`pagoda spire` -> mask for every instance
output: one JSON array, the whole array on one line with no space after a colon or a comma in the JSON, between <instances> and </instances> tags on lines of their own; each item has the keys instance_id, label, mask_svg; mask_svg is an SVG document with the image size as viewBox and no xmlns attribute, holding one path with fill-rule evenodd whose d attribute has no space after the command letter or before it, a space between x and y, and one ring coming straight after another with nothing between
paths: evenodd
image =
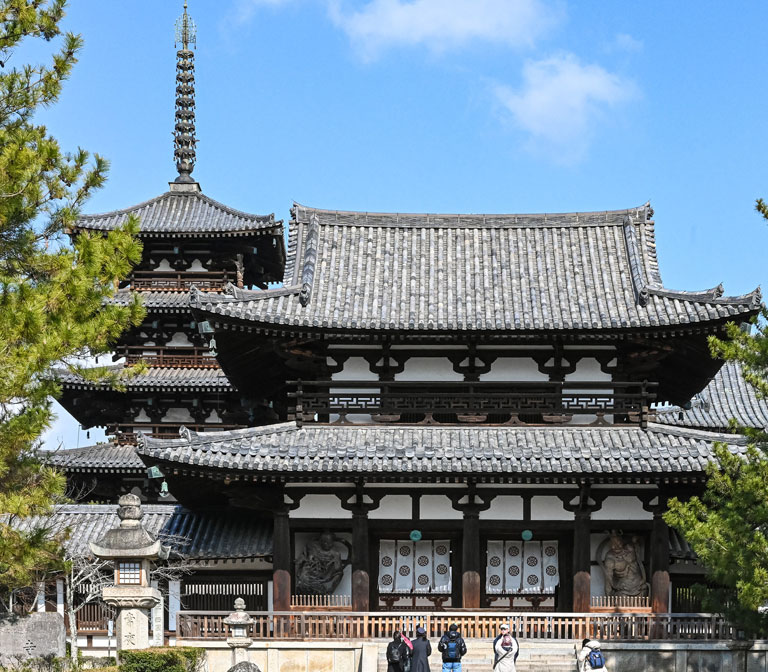
<instances>
[{"instance_id":1,"label":"pagoda spire","mask_svg":"<svg viewBox=\"0 0 768 672\"><path fill-rule=\"evenodd\" d=\"M182 46L177 52L174 144L174 156L179 175L176 179L175 183L195 183L191 175L196 160L195 107L194 68L194 53L190 47L196 47L196 25L187 12L187 0L184 1L184 14L176 21L175 46Z\"/></svg>"}]
</instances>

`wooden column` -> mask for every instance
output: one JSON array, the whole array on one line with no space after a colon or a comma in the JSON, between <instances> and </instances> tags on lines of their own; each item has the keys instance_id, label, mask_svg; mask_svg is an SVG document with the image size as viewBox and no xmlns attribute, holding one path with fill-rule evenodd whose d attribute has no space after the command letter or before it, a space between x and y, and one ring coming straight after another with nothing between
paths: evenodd
<instances>
[{"instance_id":1,"label":"wooden column","mask_svg":"<svg viewBox=\"0 0 768 672\"><path fill-rule=\"evenodd\" d=\"M368 511L364 508L353 511L352 526L352 609L357 612L366 612L370 610L369 544L368 525Z\"/></svg>"},{"instance_id":2,"label":"wooden column","mask_svg":"<svg viewBox=\"0 0 768 672\"><path fill-rule=\"evenodd\" d=\"M466 609L479 609L481 600L480 556L479 511L476 507L467 506L463 511L462 567L462 607Z\"/></svg>"},{"instance_id":3,"label":"wooden column","mask_svg":"<svg viewBox=\"0 0 768 672\"><path fill-rule=\"evenodd\" d=\"M669 613L669 600L670 579L669 570L669 529L662 516L666 508L666 498L659 497L659 505L653 508L653 522L650 543L651 595L651 605L653 613Z\"/></svg>"},{"instance_id":4,"label":"wooden column","mask_svg":"<svg viewBox=\"0 0 768 672\"><path fill-rule=\"evenodd\" d=\"M591 512L589 508L579 508L575 513L573 551L573 612L590 612L591 585L590 528Z\"/></svg>"},{"instance_id":5,"label":"wooden column","mask_svg":"<svg viewBox=\"0 0 768 672\"><path fill-rule=\"evenodd\" d=\"M275 510L274 515L273 548L273 610L278 611L289 611L291 606L291 571L289 509L287 507Z\"/></svg>"}]
</instances>

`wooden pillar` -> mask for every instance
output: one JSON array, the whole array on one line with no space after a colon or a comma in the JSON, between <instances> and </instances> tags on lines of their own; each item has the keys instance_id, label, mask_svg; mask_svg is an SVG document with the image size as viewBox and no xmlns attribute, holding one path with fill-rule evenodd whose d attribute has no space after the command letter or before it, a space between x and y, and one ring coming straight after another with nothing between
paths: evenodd
<instances>
[{"instance_id":1,"label":"wooden pillar","mask_svg":"<svg viewBox=\"0 0 768 672\"><path fill-rule=\"evenodd\" d=\"M353 509L352 530L352 610L359 612L365 612L370 610L369 542L368 527L368 512L366 508Z\"/></svg>"},{"instance_id":2,"label":"wooden pillar","mask_svg":"<svg viewBox=\"0 0 768 672\"><path fill-rule=\"evenodd\" d=\"M651 605L653 613L669 613L669 600L670 579L669 570L669 529L662 516L666 508L666 498L659 498L659 505L653 509L653 522L650 543L651 587Z\"/></svg>"},{"instance_id":3,"label":"wooden pillar","mask_svg":"<svg viewBox=\"0 0 768 672\"><path fill-rule=\"evenodd\" d=\"M291 604L291 573L289 513L288 508L282 508L274 511L273 552L273 610L278 611L289 611Z\"/></svg>"},{"instance_id":4,"label":"wooden pillar","mask_svg":"<svg viewBox=\"0 0 768 672\"><path fill-rule=\"evenodd\" d=\"M573 612L590 612L591 578L590 571L591 567L590 546L590 521L591 515L590 510L586 508L575 511L573 550Z\"/></svg>"},{"instance_id":5,"label":"wooden pillar","mask_svg":"<svg viewBox=\"0 0 768 672\"><path fill-rule=\"evenodd\" d=\"M463 514L462 567L462 607L466 609L479 609L481 600L480 557L479 512L476 507L465 507Z\"/></svg>"}]
</instances>

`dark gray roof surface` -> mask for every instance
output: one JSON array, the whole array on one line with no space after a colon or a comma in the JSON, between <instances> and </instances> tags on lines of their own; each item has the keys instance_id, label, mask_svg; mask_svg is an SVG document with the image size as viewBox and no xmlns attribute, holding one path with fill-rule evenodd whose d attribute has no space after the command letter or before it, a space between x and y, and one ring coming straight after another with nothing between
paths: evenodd
<instances>
[{"instance_id":1,"label":"dark gray roof surface","mask_svg":"<svg viewBox=\"0 0 768 672\"><path fill-rule=\"evenodd\" d=\"M183 235L204 235L210 233L229 235L242 233L249 234L261 232L280 233L282 228L281 224L275 222L274 215L253 215L230 208L206 196L199 191L177 192L169 191L155 198L125 209L100 214L82 215L74 228L78 229L111 230L123 224L130 215L137 215L140 219L140 229L143 234Z\"/></svg>"},{"instance_id":2,"label":"dark gray roof surface","mask_svg":"<svg viewBox=\"0 0 768 672\"><path fill-rule=\"evenodd\" d=\"M144 471L146 468L136 452L136 447L132 445L120 445L113 443L105 443L92 446L51 451L43 451L40 457L51 464L69 471L88 471L109 472Z\"/></svg>"},{"instance_id":3,"label":"dark gray roof surface","mask_svg":"<svg viewBox=\"0 0 768 672\"><path fill-rule=\"evenodd\" d=\"M131 303L138 294L140 296L143 304L147 309L154 311L160 310L164 311L183 312L187 313L189 310L189 295L187 291L171 291L141 290L121 289L116 292L110 302L120 305L127 305Z\"/></svg>"},{"instance_id":4,"label":"dark gray roof surface","mask_svg":"<svg viewBox=\"0 0 768 672\"><path fill-rule=\"evenodd\" d=\"M223 432L194 433L182 427L180 439L158 439L140 437L137 452L152 459L224 470L259 472L281 472L295 475L327 473L414 474L426 472L437 474L503 474L509 476L539 474L583 474L587 475L658 474L677 472L703 472L712 454L711 445L714 440L725 440L740 446L741 438L705 432L652 425L646 430L636 427L456 427L303 425L300 429L294 422Z\"/></svg>"},{"instance_id":5,"label":"dark gray roof surface","mask_svg":"<svg viewBox=\"0 0 768 672\"><path fill-rule=\"evenodd\" d=\"M677 426L724 430L728 428L731 419L735 419L738 425L762 429L768 426L768 400L758 398L755 389L743 379L740 365L735 362L726 362L708 385L691 400L691 409L685 410L679 407L660 408L656 412L657 422Z\"/></svg>"},{"instance_id":6,"label":"dark gray roof surface","mask_svg":"<svg viewBox=\"0 0 768 672\"><path fill-rule=\"evenodd\" d=\"M481 330L488 331L614 329L700 323L754 313L760 306L759 290L741 297L723 298L721 286L700 292L679 292L663 288L657 261L652 211L649 205L623 211L545 215L411 215L324 211L296 205L290 232L283 289L259 291L227 287L223 295L192 291L191 306L214 315L268 325L349 330Z\"/></svg>"},{"instance_id":7,"label":"dark gray roof surface","mask_svg":"<svg viewBox=\"0 0 768 672\"><path fill-rule=\"evenodd\" d=\"M162 389L181 389L189 391L213 391L220 390L225 391L234 389L222 370L218 368L162 367L148 367L145 372L126 379L124 383L127 390L138 391ZM58 369L53 372L56 379L63 387L70 389L109 389L109 385L105 383L94 383L84 379L80 376L67 370ZM107 368L117 372L123 369L123 364Z\"/></svg>"},{"instance_id":8,"label":"dark gray roof surface","mask_svg":"<svg viewBox=\"0 0 768 672\"><path fill-rule=\"evenodd\" d=\"M202 512L191 511L178 505L142 505L144 516L141 522L149 532L164 537L183 537L184 545L180 548L184 555L194 559L249 558L269 555L272 551L272 522L258 519L251 515L209 510ZM57 506L50 517L41 518L15 519L12 524L16 529L31 530L44 525L55 531L70 529L70 537L65 543L66 551L76 555L90 555L89 542L98 540L110 529L119 525L116 505L100 505L77 504Z\"/></svg>"}]
</instances>

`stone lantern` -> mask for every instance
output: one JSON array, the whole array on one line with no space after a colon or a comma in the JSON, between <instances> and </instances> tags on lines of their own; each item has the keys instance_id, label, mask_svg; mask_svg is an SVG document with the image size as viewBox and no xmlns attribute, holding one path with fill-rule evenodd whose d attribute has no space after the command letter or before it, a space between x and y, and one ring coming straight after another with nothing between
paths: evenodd
<instances>
[{"instance_id":1,"label":"stone lantern","mask_svg":"<svg viewBox=\"0 0 768 672\"><path fill-rule=\"evenodd\" d=\"M128 649L143 649L149 647L149 610L160 603L160 592L149 584L150 561L155 560L165 553L160 541L148 533L141 524L142 513L139 496L128 494L120 497L118 503L119 526L108 530L100 540L89 544L95 557L114 561L114 585L102 588L102 600L117 610L116 628L117 650Z\"/></svg>"},{"instance_id":2,"label":"stone lantern","mask_svg":"<svg viewBox=\"0 0 768 672\"><path fill-rule=\"evenodd\" d=\"M223 622L230 627L230 637L227 638L227 643L232 649L232 666L248 661L246 649L252 644L252 638L248 635L249 626L253 624L253 620L245 610L245 601L241 598L237 598L234 603L235 611L231 613Z\"/></svg>"}]
</instances>

